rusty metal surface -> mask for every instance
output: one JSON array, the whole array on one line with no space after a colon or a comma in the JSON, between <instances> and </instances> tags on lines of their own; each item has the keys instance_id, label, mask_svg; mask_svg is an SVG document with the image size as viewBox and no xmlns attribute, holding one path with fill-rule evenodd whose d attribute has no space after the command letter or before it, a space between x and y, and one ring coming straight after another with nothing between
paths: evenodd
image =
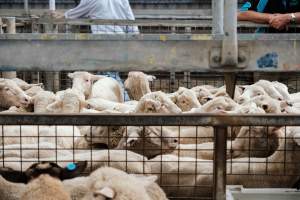
<instances>
[{"instance_id":1,"label":"rusty metal surface","mask_svg":"<svg viewBox=\"0 0 300 200\"><path fill-rule=\"evenodd\" d=\"M227 126L300 126L300 115L234 115L194 114L169 115L151 114L137 114L133 115L125 114L116 114L104 115L92 114L88 115L76 114L69 115L65 114L58 115L52 114L39 115L33 114L6 114L0 113L0 124L5 125L123 125L142 126L146 124L150 126Z\"/></svg>"},{"instance_id":2,"label":"rusty metal surface","mask_svg":"<svg viewBox=\"0 0 300 200\"><path fill-rule=\"evenodd\" d=\"M226 198L226 161L227 131L227 127L218 127L214 129L215 134L214 135L214 185L214 199L219 200L225 200Z\"/></svg>"}]
</instances>

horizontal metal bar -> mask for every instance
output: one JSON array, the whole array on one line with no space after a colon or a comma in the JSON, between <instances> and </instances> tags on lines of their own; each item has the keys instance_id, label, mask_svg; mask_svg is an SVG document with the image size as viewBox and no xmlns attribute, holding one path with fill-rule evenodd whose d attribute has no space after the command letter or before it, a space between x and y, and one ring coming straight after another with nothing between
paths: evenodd
<instances>
[{"instance_id":1,"label":"horizontal metal bar","mask_svg":"<svg viewBox=\"0 0 300 200\"><path fill-rule=\"evenodd\" d=\"M244 51L244 55L248 60L246 64L247 68L243 69L227 68L226 69L210 68L211 61L209 57L215 49L220 50L222 37L203 34L121 34L110 35L94 34L18 34L14 35L8 34L0 34L0 70L13 69L25 71L55 71L74 70L105 71L109 70L122 71L140 70L145 71L199 71L203 72L246 71L261 71L272 72L287 71L291 72L300 70L300 58L296 52L300 52L300 47L299 42L300 38L300 34L286 34L282 35L268 34L239 34L239 49ZM258 60L262 60L268 54L274 55L275 63L271 66L258 66Z\"/></svg>"},{"instance_id":2,"label":"horizontal metal bar","mask_svg":"<svg viewBox=\"0 0 300 200\"><path fill-rule=\"evenodd\" d=\"M211 17L211 9L133 9L134 14L136 19L210 19ZM24 10L22 9L0 9L0 16L15 16L24 17ZM31 9L29 14L33 15L40 16L49 11L48 9ZM62 9L57 9L57 11L63 13L68 10Z\"/></svg>"},{"instance_id":3,"label":"horizontal metal bar","mask_svg":"<svg viewBox=\"0 0 300 200\"><path fill-rule=\"evenodd\" d=\"M127 126L145 126L143 125L152 126L222 126L220 127L229 126L300 126L300 115L233 115L195 114L169 115L149 114L150 115L142 114L136 115L122 114L100 115L92 114L88 115L76 114L62 114L64 115L48 114L39 115L33 114L6 114L0 113L0 125L88 125L95 126L99 125L114 126L118 126L122 125Z\"/></svg>"}]
</instances>

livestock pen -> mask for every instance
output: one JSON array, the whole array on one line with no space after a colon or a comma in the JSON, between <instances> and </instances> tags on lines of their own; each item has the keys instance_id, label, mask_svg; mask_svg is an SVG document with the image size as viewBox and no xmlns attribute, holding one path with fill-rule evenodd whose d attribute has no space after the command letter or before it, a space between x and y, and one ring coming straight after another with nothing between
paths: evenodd
<instances>
[{"instance_id":1,"label":"livestock pen","mask_svg":"<svg viewBox=\"0 0 300 200\"><path fill-rule=\"evenodd\" d=\"M128 72L138 70L156 76L156 80L150 82L151 91L176 92L179 87L190 88L201 85L210 85L217 88L226 85L228 94L233 97L235 85L250 85L262 79L283 82L288 88L290 93L299 93L299 38L297 25L291 26L295 33L283 34L263 33L253 33L258 28L269 28L263 25L235 21L237 0L226 0L198 1L194 0L178 1L137 1L131 1L137 17L136 21L81 19L54 19L43 13L48 1L40 1L40 5L27 5L28 1L15 1L15 7L23 9L8 9L11 4L4 2L0 8L0 13L4 23L0 23L0 27L4 32L0 37L0 63L1 75L5 76L15 70L18 77L30 83L43 83L48 90L57 92L72 87L72 81L66 74L79 70L93 72L118 71L122 80L126 80ZM16 114L0 113L1 142L0 147L1 166L24 170L33 163L44 161L51 161L64 165L71 162L88 160L88 167L83 176L102 166L111 166L138 175L156 175L158 184L162 187L170 199L226 199L226 185L242 185L246 188L291 188L296 187L300 177L299 144L299 135L293 132L300 124L299 115L283 114L230 114L226 113L182 114L85 114L26 114ZM89 33L89 25L139 26L139 33L93 35ZM74 1L63 1L56 6L60 9L67 9L74 5ZM196 141L193 147L187 141ZM203 136L201 132L210 133ZM35 141L29 144L28 140ZM68 131L62 132L67 127Z\"/></svg>"}]
</instances>

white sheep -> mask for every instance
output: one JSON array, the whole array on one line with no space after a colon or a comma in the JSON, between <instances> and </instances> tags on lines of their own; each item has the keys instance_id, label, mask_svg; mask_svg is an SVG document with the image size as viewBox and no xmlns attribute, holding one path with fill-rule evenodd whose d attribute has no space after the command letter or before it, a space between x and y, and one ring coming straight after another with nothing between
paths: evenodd
<instances>
[{"instance_id":1,"label":"white sheep","mask_svg":"<svg viewBox=\"0 0 300 200\"><path fill-rule=\"evenodd\" d=\"M93 98L86 100L87 106L89 108L100 111L108 110L115 111L123 113L130 113L135 111L136 105L130 105L128 104L115 102L107 100L100 98Z\"/></svg>"},{"instance_id":2,"label":"white sheep","mask_svg":"<svg viewBox=\"0 0 300 200\"><path fill-rule=\"evenodd\" d=\"M169 96L171 99L183 112L188 111L189 111L194 108L200 108L201 106L200 102L199 102L195 91L193 90L182 87L181 87L174 93L169 95Z\"/></svg>"},{"instance_id":3,"label":"white sheep","mask_svg":"<svg viewBox=\"0 0 300 200\"><path fill-rule=\"evenodd\" d=\"M82 136L81 135L79 129L75 126L22 126L8 125L0 127L0 133L1 139L0 137L1 144L5 145L14 144L36 144L39 142L48 142L53 144L57 144L59 147L72 149L74 144L72 143Z\"/></svg>"},{"instance_id":4,"label":"white sheep","mask_svg":"<svg viewBox=\"0 0 300 200\"><path fill-rule=\"evenodd\" d=\"M36 95L32 97L31 102L33 103L34 107L34 113L45 113L49 112L46 107L56 101L56 97L54 93L49 91L41 91L36 94Z\"/></svg>"},{"instance_id":5,"label":"white sheep","mask_svg":"<svg viewBox=\"0 0 300 200\"><path fill-rule=\"evenodd\" d=\"M89 98L91 96L92 90L93 85L95 81L105 78L105 76L99 75L94 75L90 73L82 71L76 71L78 72L70 73L69 72L68 77L72 79L72 89L78 90L79 91L86 96L85 97L85 98Z\"/></svg>"},{"instance_id":6,"label":"white sheep","mask_svg":"<svg viewBox=\"0 0 300 200\"><path fill-rule=\"evenodd\" d=\"M198 100L201 104L202 105L211 100L215 97L214 96L210 91L210 90L203 86L197 86L190 89L193 90L195 92L198 99Z\"/></svg>"},{"instance_id":7,"label":"white sheep","mask_svg":"<svg viewBox=\"0 0 300 200\"><path fill-rule=\"evenodd\" d=\"M7 109L12 106L23 107L27 107L30 103L31 97L27 95L26 94L15 82L9 79L5 79L1 78L0 81L0 96L1 100L0 103L0 107L4 108L8 108Z\"/></svg>"},{"instance_id":8,"label":"white sheep","mask_svg":"<svg viewBox=\"0 0 300 200\"><path fill-rule=\"evenodd\" d=\"M164 93L160 91L156 91L158 92L152 92L145 95L141 98L137 106L136 105L135 113L172 113L177 114L182 112L180 108L175 104L174 104L168 96Z\"/></svg>"},{"instance_id":9,"label":"white sheep","mask_svg":"<svg viewBox=\"0 0 300 200\"><path fill-rule=\"evenodd\" d=\"M126 131L124 131L124 134L118 145L117 149L128 149L145 156L149 158L153 157L157 155L166 153L171 152L175 149L178 144L178 138L173 136L173 134L171 131L164 127L149 126L143 127L128 126Z\"/></svg>"},{"instance_id":10,"label":"white sheep","mask_svg":"<svg viewBox=\"0 0 300 200\"><path fill-rule=\"evenodd\" d=\"M78 113L84 108L88 105L87 104L85 101L85 98L83 94L84 93L82 93L76 89L67 89L67 90L59 92L60 93L56 94L56 101L50 104L46 107L47 112L58 113Z\"/></svg>"},{"instance_id":11,"label":"white sheep","mask_svg":"<svg viewBox=\"0 0 300 200\"><path fill-rule=\"evenodd\" d=\"M149 84L149 82L151 82L155 80L156 78L155 76L144 74L146 73L141 72L137 72L133 71L135 72L130 72L128 73L128 77L124 83L125 88L128 92L129 95L131 99L139 101L137 100L139 100L146 94L150 93L151 91Z\"/></svg>"},{"instance_id":12,"label":"white sheep","mask_svg":"<svg viewBox=\"0 0 300 200\"><path fill-rule=\"evenodd\" d=\"M89 177L87 185L88 190L86 194L81 200L107 199L108 198L114 200L132 199L155 200L168 200L165 194L155 182L157 178L156 176L137 176L131 175L119 170L112 168L106 168L101 168L93 172Z\"/></svg>"},{"instance_id":13,"label":"white sheep","mask_svg":"<svg viewBox=\"0 0 300 200\"><path fill-rule=\"evenodd\" d=\"M21 79L17 78L11 78L13 79L9 79L15 82L21 89L25 91L31 89L33 87L40 87L44 85L41 83L34 84L30 84Z\"/></svg>"}]
</instances>

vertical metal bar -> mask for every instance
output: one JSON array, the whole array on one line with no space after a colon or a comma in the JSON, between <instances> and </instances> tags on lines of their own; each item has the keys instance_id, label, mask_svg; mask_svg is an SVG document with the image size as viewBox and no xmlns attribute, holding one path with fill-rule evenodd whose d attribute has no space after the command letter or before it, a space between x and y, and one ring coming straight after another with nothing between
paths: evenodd
<instances>
[{"instance_id":1,"label":"vertical metal bar","mask_svg":"<svg viewBox=\"0 0 300 200\"><path fill-rule=\"evenodd\" d=\"M221 34L222 36L224 33L223 25L224 17L224 0L212 0L212 14L213 18L212 23L213 27L212 28L212 34L215 35Z\"/></svg>"},{"instance_id":2,"label":"vertical metal bar","mask_svg":"<svg viewBox=\"0 0 300 200\"><path fill-rule=\"evenodd\" d=\"M230 72L226 73L225 72L224 76L226 88L226 91L231 98L234 99L235 90L236 82L236 74L234 73L228 73Z\"/></svg>"},{"instance_id":3,"label":"vertical metal bar","mask_svg":"<svg viewBox=\"0 0 300 200\"><path fill-rule=\"evenodd\" d=\"M227 127L214 127L215 140L214 141L214 191L213 195L215 200L225 200L226 198L226 161L227 141Z\"/></svg>"},{"instance_id":4,"label":"vertical metal bar","mask_svg":"<svg viewBox=\"0 0 300 200\"><path fill-rule=\"evenodd\" d=\"M26 15L29 15L29 7L28 0L24 0L24 11Z\"/></svg>"},{"instance_id":5,"label":"vertical metal bar","mask_svg":"<svg viewBox=\"0 0 300 200\"><path fill-rule=\"evenodd\" d=\"M3 24L1 16L0 19L0 34L3 34L3 28L2 30Z\"/></svg>"},{"instance_id":6,"label":"vertical metal bar","mask_svg":"<svg viewBox=\"0 0 300 200\"><path fill-rule=\"evenodd\" d=\"M237 66L238 62L238 52L237 31L237 0L226 0L224 5L224 34L222 50L222 57L221 64L224 66Z\"/></svg>"}]
</instances>

